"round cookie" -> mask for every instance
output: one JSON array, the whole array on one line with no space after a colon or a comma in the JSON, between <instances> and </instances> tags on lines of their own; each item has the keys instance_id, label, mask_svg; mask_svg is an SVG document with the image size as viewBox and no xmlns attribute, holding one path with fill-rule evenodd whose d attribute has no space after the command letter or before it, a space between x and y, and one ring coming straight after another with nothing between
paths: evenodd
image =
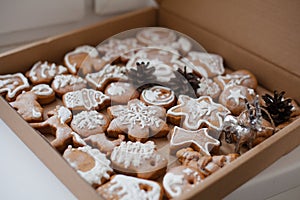
<instances>
[{"instance_id":1,"label":"round cookie","mask_svg":"<svg viewBox=\"0 0 300 200\"><path fill-rule=\"evenodd\" d=\"M53 81L51 85L52 88L59 97L68 92L70 92L82 89L87 87L87 81L82 78L78 76L72 75L59 75L55 76Z\"/></svg>"},{"instance_id":2,"label":"round cookie","mask_svg":"<svg viewBox=\"0 0 300 200\"><path fill-rule=\"evenodd\" d=\"M146 105L150 105L161 106L167 109L171 107L175 104L176 100L174 92L170 89L166 87L160 86L154 86L150 88L148 88L143 90L140 97L141 101L145 103Z\"/></svg>"},{"instance_id":3,"label":"round cookie","mask_svg":"<svg viewBox=\"0 0 300 200\"><path fill-rule=\"evenodd\" d=\"M165 171L168 163L165 157L156 151L156 146L153 141L149 141L145 143L135 142L127 141L129 142L122 142L119 146L115 147L111 154L111 160L113 169L118 172L128 175L135 176L139 178L150 179L155 179L161 176Z\"/></svg>"},{"instance_id":4,"label":"round cookie","mask_svg":"<svg viewBox=\"0 0 300 200\"><path fill-rule=\"evenodd\" d=\"M35 85L31 90L37 97L38 102L43 105L48 104L55 100L55 94L53 90L49 85L45 84L38 84L40 85Z\"/></svg>"},{"instance_id":5,"label":"round cookie","mask_svg":"<svg viewBox=\"0 0 300 200\"><path fill-rule=\"evenodd\" d=\"M186 166L176 166L178 167L171 168L165 175L163 179L163 187L165 191L168 198L175 198L185 193L187 193L191 190L198 186L203 180L205 178L201 173L194 169L190 167Z\"/></svg>"},{"instance_id":6,"label":"round cookie","mask_svg":"<svg viewBox=\"0 0 300 200\"><path fill-rule=\"evenodd\" d=\"M152 27L148 28L145 28L139 32L138 32L136 36L137 40L141 43L149 46L158 45L163 45L170 44L176 40L176 36L175 32L169 29L158 27Z\"/></svg>"},{"instance_id":7,"label":"round cookie","mask_svg":"<svg viewBox=\"0 0 300 200\"><path fill-rule=\"evenodd\" d=\"M69 147L64 151L63 156L72 167L76 170L79 175L95 188L99 186L109 179L111 174L114 172L110 166L110 162L106 157L106 155L102 153L97 149L93 149L89 146L87 146L76 148L72 148L71 146L67 146Z\"/></svg>"},{"instance_id":8,"label":"round cookie","mask_svg":"<svg viewBox=\"0 0 300 200\"><path fill-rule=\"evenodd\" d=\"M199 84L199 88L197 90L197 96L209 96L214 99L214 100L218 98L221 92L221 89L217 83L216 83L211 79L203 77L203 79L202 77Z\"/></svg>"},{"instance_id":9,"label":"round cookie","mask_svg":"<svg viewBox=\"0 0 300 200\"><path fill-rule=\"evenodd\" d=\"M127 104L128 101L139 97L139 94L135 89L130 83L122 82L112 82L114 83L110 83L105 89L104 94L110 97L110 98L112 102L111 104Z\"/></svg>"},{"instance_id":10,"label":"round cookie","mask_svg":"<svg viewBox=\"0 0 300 200\"><path fill-rule=\"evenodd\" d=\"M239 115L244 109L245 111L245 99L252 104L256 95L254 90L240 85L233 85L225 88L219 97L219 103L223 105L229 109L233 115Z\"/></svg>"},{"instance_id":11,"label":"round cookie","mask_svg":"<svg viewBox=\"0 0 300 200\"><path fill-rule=\"evenodd\" d=\"M100 133L104 133L106 130L108 126L110 121L109 120L106 116L94 110L90 111L81 111L81 112L74 115L72 120L71 123L71 128L76 132L82 137L86 137Z\"/></svg>"},{"instance_id":12,"label":"round cookie","mask_svg":"<svg viewBox=\"0 0 300 200\"><path fill-rule=\"evenodd\" d=\"M233 85L241 85L249 88L256 89L258 84L257 81L256 77L250 71L246 70L237 70L232 73L224 75L225 76L218 76L214 78L214 81L220 85L221 89L224 89L226 87Z\"/></svg>"}]
</instances>

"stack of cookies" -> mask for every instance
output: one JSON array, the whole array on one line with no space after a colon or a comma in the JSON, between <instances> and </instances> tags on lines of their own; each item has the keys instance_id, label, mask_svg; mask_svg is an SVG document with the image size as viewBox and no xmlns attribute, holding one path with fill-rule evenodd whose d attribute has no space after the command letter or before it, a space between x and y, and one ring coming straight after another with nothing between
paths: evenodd
<instances>
[{"instance_id":1,"label":"stack of cookies","mask_svg":"<svg viewBox=\"0 0 300 200\"><path fill-rule=\"evenodd\" d=\"M105 199L152 199L175 198L201 185L206 178L223 167L227 167L242 154L277 132L277 128L292 121L299 116L299 107L293 100L283 97L284 93L275 92L273 98L269 93L260 99L257 93L267 92L260 88L254 75L246 70L231 71L224 68L222 56L215 54L195 51L190 39L169 29L153 27L138 30L135 36L121 39L113 38L95 47L87 45L80 46L65 54L62 63L54 63L47 61L37 61L25 75L21 73L0 75L0 93L33 128L39 131L79 174L85 180ZM276 105L272 100L276 99Z\"/></svg>"}]
</instances>

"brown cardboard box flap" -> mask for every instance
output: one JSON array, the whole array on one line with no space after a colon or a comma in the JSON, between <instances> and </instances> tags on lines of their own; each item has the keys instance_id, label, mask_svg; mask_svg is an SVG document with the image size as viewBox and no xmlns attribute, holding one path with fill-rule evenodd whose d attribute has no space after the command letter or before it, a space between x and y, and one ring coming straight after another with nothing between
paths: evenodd
<instances>
[{"instance_id":1,"label":"brown cardboard box flap","mask_svg":"<svg viewBox=\"0 0 300 200\"><path fill-rule=\"evenodd\" d=\"M257 55L280 67L285 69L291 73L300 77L300 58L299 54L300 50L300 11L300 1L294 0L289 1L271 0L262 1L260 0L245 1L233 0L222 1L212 0L190 0L186 1L176 0L164 0L161 4L161 8L172 12L188 21L193 23L212 33Z\"/></svg>"}]
</instances>

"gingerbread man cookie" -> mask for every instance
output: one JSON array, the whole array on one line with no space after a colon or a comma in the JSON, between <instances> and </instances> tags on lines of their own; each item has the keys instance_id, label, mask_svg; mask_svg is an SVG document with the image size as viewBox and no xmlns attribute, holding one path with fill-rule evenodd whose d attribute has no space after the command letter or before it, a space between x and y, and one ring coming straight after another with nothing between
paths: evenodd
<instances>
[{"instance_id":1,"label":"gingerbread man cookie","mask_svg":"<svg viewBox=\"0 0 300 200\"><path fill-rule=\"evenodd\" d=\"M37 95L32 92L24 92L18 96L14 102L10 102L10 105L16 109L18 113L22 116L25 121L30 122L35 122L42 121L43 119L43 109L37 100Z\"/></svg>"},{"instance_id":2,"label":"gingerbread man cookie","mask_svg":"<svg viewBox=\"0 0 300 200\"><path fill-rule=\"evenodd\" d=\"M156 151L156 145L151 140L145 143L135 142L127 141L129 142L123 142L118 146L114 148L112 152L110 157L112 164L113 169L118 172L125 174L147 179L155 179L162 175L165 171L167 166L167 161L164 156Z\"/></svg>"},{"instance_id":3,"label":"gingerbread man cookie","mask_svg":"<svg viewBox=\"0 0 300 200\"><path fill-rule=\"evenodd\" d=\"M51 86L57 95L60 97L64 94L68 92L70 92L82 89L87 87L87 81L84 79L78 76L72 75L56 75L54 79L51 85Z\"/></svg>"},{"instance_id":4,"label":"gingerbread man cookie","mask_svg":"<svg viewBox=\"0 0 300 200\"><path fill-rule=\"evenodd\" d=\"M94 73L90 73L86 75L86 79L88 83L92 88L102 91L104 91L104 90L108 83L116 81L125 81L129 78L126 75L126 71L127 71L125 67L115 66L117 65L111 65L109 64L105 66L99 71Z\"/></svg>"},{"instance_id":5,"label":"gingerbread man cookie","mask_svg":"<svg viewBox=\"0 0 300 200\"><path fill-rule=\"evenodd\" d=\"M202 128L198 130L192 131L183 129L177 126L175 126L172 131L171 134L170 147L171 153L175 153L180 149L185 148L190 146L194 149L200 152L201 154L206 155L210 155L210 151L213 147L221 145L220 144L220 142L216 139L209 135L209 130L206 128Z\"/></svg>"},{"instance_id":6,"label":"gingerbread man cookie","mask_svg":"<svg viewBox=\"0 0 300 200\"><path fill-rule=\"evenodd\" d=\"M110 155L113 150L116 146L118 146L125 140L125 136L124 135L120 135L119 134L118 139L111 140L113 139L107 137L104 133L100 133L100 134L91 135L84 139L85 142L89 145L100 150L101 152L107 154L105 155Z\"/></svg>"},{"instance_id":7,"label":"gingerbread man cookie","mask_svg":"<svg viewBox=\"0 0 300 200\"><path fill-rule=\"evenodd\" d=\"M110 121L109 120L105 115L98 112L94 110L90 111L81 111L81 112L74 115L71 124L71 128L76 132L82 137L88 137L88 136L100 133L104 133L106 130L108 126Z\"/></svg>"},{"instance_id":8,"label":"gingerbread man cookie","mask_svg":"<svg viewBox=\"0 0 300 200\"><path fill-rule=\"evenodd\" d=\"M5 95L6 93L6 100L8 101L12 101L23 91L29 89L30 86L26 77L21 73L18 73L14 74L0 75L0 95Z\"/></svg>"},{"instance_id":9,"label":"gingerbread man cookie","mask_svg":"<svg viewBox=\"0 0 300 200\"><path fill-rule=\"evenodd\" d=\"M94 109L99 110L110 104L110 98L102 93L102 92L91 89L88 89L84 88L82 89L77 91L65 93L62 98L63 100L64 105L68 108L72 110L89 110Z\"/></svg>"},{"instance_id":10,"label":"gingerbread man cookie","mask_svg":"<svg viewBox=\"0 0 300 200\"><path fill-rule=\"evenodd\" d=\"M223 59L221 56L214 54L205 53L201 52L192 51L187 54L186 58L192 65L194 69L192 70L199 76L208 78L209 77L213 77L218 75L222 75L225 71L223 64Z\"/></svg>"},{"instance_id":11,"label":"gingerbread man cookie","mask_svg":"<svg viewBox=\"0 0 300 200\"><path fill-rule=\"evenodd\" d=\"M175 93L170 89L166 87L160 86L153 86L153 87L145 89L143 91L141 94L141 98L140 96L141 101L145 102L146 105L150 105L161 106L167 109L174 105L176 100L175 95Z\"/></svg>"},{"instance_id":12,"label":"gingerbread man cookie","mask_svg":"<svg viewBox=\"0 0 300 200\"><path fill-rule=\"evenodd\" d=\"M112 106L107 109L108 113L113 119L110 124L107 130L108 136L116 137L120 134L127 134L128 138L133 141L139 141L144 142L150 137L162 137L167 135L169 131L169 128L165 121L165 109L161 107L157 106L147 106L142 102L137 99L134 99L129 101L127 105L118 105Z\"/></svg>"},{"instance_id":13,"label":"gingerbread man cookie","mask_svg":"<svg viewBox=\"0 0 300 200\"><path fill-rule=\"evenodd\" d=\"M51 87L49 85L45 84L38 84L38 85L33 86L31 90L37 97L38 102L43 105L48 104L54 101L55 99L55 93Z\"/></svg>"},{"instance_id":14,"label":"gingerbread man cookie","mask_svg":"<svg viewBox=\"0 0 300 200\"><path fill-rule=\"evenodd\" d=\"M64 62L70 73L76 75L77 73L84 74L90 73L95 69L99 69L98 65L100 65L100 56L96 48L93 47L88 45L84 45L78 47L74 50L68 53L64 56Z\"/></svg>"},{"instance_id":15,"label":"gingerbread man cookie","mask_svg":"<svg viewBox=\"0 0 300 200\"><path fill-rule=\"evenodd\" d=\"M105 182L105 181L109 180L110 176L113 172L112 168L110 166L110 161L106 158L105 154L101 153L98 149L93 149L89 146L87 146L76 148L72 148L71 146L67 146L69 147L64 151L63 156L68 162L77 172L80 176L95 188L99 186Z\"/></svg>"},{"instance_id":16,"label":"gingerbread man cookie","mask_svg":"<svg viewBox=\"0 0 300 200\"><path fill-rule=\"evenodd\" d=\"M108 96L109 96L112 102L112 104L127 104L128 101L139 97L139 93L136 90L132 85L132 84L124 82L112 82L114 83L110 83L105 89L104 93Z\"/></svg>"},{"instance_id":17,"label":"gingerbread man cookie","mask_svg":"<svg viewBox=\"0 0 300 200\"><path fill-rule=\"evenodd\" d=\"M188 192L198 186L202 182L205 177L199 172L195 169L187 166L178 166L170 169L165 175L163 179L163 187L165 191L168 198L174 198L178 197L183 194Z\"/></svg>"},{"instance_id":18,"label":"gingerbread man cookie","mask_svg":"<svg viewBox=\"0 0 300 200\"><path fill-rule=\"evenodd\" d=\"M161 200L163 195L163 191L160 185L157 183L153 181L123 175L119 174L121 175L114 175L109 182L101 186L97 189L97 191L101 197L107 200L119 200L123 199L140 200Z\"/></svg>"},{"instance_id":19,"label":"gingerbread man cookie","mask_svg":"<svg viewBox=\"0 0 300 200\"><path fill-rule=\"evenodd\" d=\"M48 112L48 114L49 118L42 122L36 123L30 123L31 126L41 131L42 132L46 130L44 129L50 129L51 133L55 136L55 140L51 141L51 145L57 149L61 153L66 149L68 145L72 144L74 135L72 133L73 131L68 125L72 118L72 114L69 109L63 106L58 106L53 110Z\"/></svg>"},{"instance_id":20,"label":"gingerbread man cookie","mask_svg":"<svg viewBox=\"0 0 300 200\"><path fill-rule=\"evenodd\" d=\"M26 73L26 75L34 85L43 83L48 84L52 81L55 76L61 74L65 74L68 72L67 68L61 65L57 65L54 63L38 61L38 62L34 64L32 68Z\"/></svg>"},{"instance_id":21,"label":"gingerbread man cookie","mask_svg":"<svg viewBox=\"0 0 300 200\"><path fill-rule=\"evenodd\" d=\"M178 105L174 106L168 110L167 115L168 121L176 125L180 125L184 128L190 130L196 130L202 127L207 126L212 129L221 130L223 123L224 117L231 113L228 109L222 105L213 102L211 97L207 96L203 96L198 98L199 99L194 99L188 96L184 95L180 95L178 101Z\"/></svg>"}]
</instances>

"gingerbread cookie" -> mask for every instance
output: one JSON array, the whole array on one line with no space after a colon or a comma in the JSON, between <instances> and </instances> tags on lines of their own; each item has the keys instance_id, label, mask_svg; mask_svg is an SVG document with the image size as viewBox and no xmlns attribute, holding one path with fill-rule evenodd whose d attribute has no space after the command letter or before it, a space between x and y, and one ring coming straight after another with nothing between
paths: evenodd
<instances>
[{"instance_id":1,"label":"gingerbread cookie","mask_svg":"<svg viewBox=\"0 0 300 200\"><path fill-rule=\"evenodd\" d=\"M70 73L76 75L77 73L84 74L90 73L95 69L99 69L98 65L101 65L100 60L100 56L96 48L93 47L88 45L84 45L78 47L74 50L68 53L64 56L64 62Z\"/></svg>"},{"instance_id":2,"label":"gingerbread cookie","mask_svg":"<svg viewBox=\"0 0 300 200\"><path fill-rule=\"evenodd\" d=\"M18 113L22 116L25 121L30 122L35 122L42 121L43 119L43 109L39 103L37 101L37 95L32 92L24 92L18 96L14 102L10 102L10 105L17 110Z\"/></svg>"},{"instance_id":3,"label":"gingerbread cookie","mask_svg":"<svg viewBox=\"0 0 300 200\"><path fill-rule=\"evenodd\" d=\"M179 161L185 166L191 167L198 170L199 172L205 176L205 177L210 175L216 171L229 164L239 157L239 154L234 153L225 155L207 156L203 156L199 153L190 148L185 148L187 149L182 149L177 152L176 156L177 156Z\"/></svg>"},{"instance_id":4,"label":"gingerbread cookie","mask_svg":"<svg viewBox=\"0 0 300 200\"><path fill-rule=\"evenodd\" d=\"M53 90L49 85L45 84L39 84L32 87L31 91L37 96L37 98L38 102L43 105L48 104L54 101L55 99L55 94Z\"/></svg>"},{"instance_id":5,"label":"gingerbread cookie","mask_svg":"<svg viewBox=\"0 0 300 200\"><path fill-rule=\"evenodd\" d=\"M162 175L165 171L168 163L164 156L156 151L156 145L151 140L145 143L135 142L127 141L129 142L123 142L118 146L113 149L110 159L111 159L113 169L118 172L125 174L147 179L155 179Z\"/></svg>"},{"instance_id":6,"label":"gingerbread cookie","mask_svg":"<svg viewBox=\"0 0 300 200\"><path fill-rule=\"evenodd\" d=\"M93 149L89 146L87 146L76 148L72 148L71 146L67 146L69 147L64 151L63 156L68 162L77 172L80 176L95 188L99 186L105 182L105 181L109 180L110 176L113 172L112 168L110 166L110 161L106 158L105 154L101 153L98 149Z\"/></svg>"},{"instance_id":7,"label":"gingerbread cookie","mask_svg":"<svg viewBox=\"0 0 300 200\"><path fill-rule=\"evenodd\" d=\"M223 59L221 56L214 54L205 53L201 52L192 51L187 54L186 59L192 64L194 73L202 77L213 77L218 75L222 75L225 71L223 64Z\"/></svg>"},{"instance_id":8,"label":"gingerbread cookie","mask_svg":"<svg viewBox=\"0 0 300 200\"><path fill-rule=\"evenodd\" d=\"M209 135L209 131L207 128L203 128L194 131L186 130L182 128L175 126L171 132L170 147L170 149L171 153L175 154L179 149L185 148L190 146L197 151L198 151L203 155L210 155L210 153L209 153L213 148L213 147L221 145L220 144L220 142L216 139Z\"/></svg>"},{"instance_id":9,"label":"gingerbread cookie","mask_svg":"<svg viewBox=\"0 0 300 200\"><path fill-rule=\"evenodd\" d=\"M118 105L112 106L107 109L108 113L113 119L110 124L107 130L108 136L116 137L120 134L127 134L128 138L133 141L139 141L144 142L150 137L162 137L167 135L169 131L169 128L165 121L165 109L161 107L157 106L147 106L143 103L136 99L134 99L129 101L127 105Z\"/></svg>"},{"instance_id":10,"label":"gingerbread cookie","mask_svg":"<svg viewBox=\"0 0 300 200\"><path fill-rule=\"evenodd\" d=\"M108 83L116 81L125 81L129 78L126 75L126 71L127 71L125 67L115 66L117 65L111 65L109 64L99 71L94 73L90 73L86 75L86 79L88 83L92 88L102 91L104 91L104 90Z\"/></svg>"},{"instance_id":11,"label":"gingerbread cookie","mask_svg":"<svg viewBox=\"0 0 300 200\"><path fill-rule=\"evenodd\" d=\"M54 79L51 85L51 86L57 95L60 97L64 94L68 92L70 92L82 89L87 87L87 81L84 79L78 76L72 75L56 75Z\"/></svg>"},{"instance_id":12,"label":"gingerbread cookie","mask_svg":"<svg viewBox=\"0 0 300 200\"><path fill-rule=\"evenodd\" d=\"M110 98L102 93L102 92L91 89L88 89L84 88L82 89L77 91L65 93L62 98L63 100L64 105L68 108L72 110L89 110L94 109L99 110L110 104Z\"/></svg>"},{"instance_id":13,"label":"gingerbread cookie","mask_svg":"<svg viewBox=\"0 0 300 200\"><path fill-rule=\"evenodd\" d=\"M199 185L203 180L206 177L199 172L193 168L185 166L178 166L170 169L165 175L163 179L163 187L165 191L168 198L176 198L185 193L187 193L191 190L199 186Z\"/></svg>"},{"instance_id":14,"label":"gingerbread cookie","mask_svg":"<svg viewBox=\"0 0 300 200\"><path fill-rule=\"evenodd\" d=\"M61 74L65 74L68 72L67 68L61 65L57 65L54 63L38 61L38 62L34 64L32 68L26 73L26 75L34 85L43 83L48 84L52 81L55 76Z\"/></svg>"},{"instance_id":15,"label":"gingerbread cookie","mask_svg":"<svg viewBox=\"0 0 300 200\"><path fill-rule=\"evenodd\" d=\"M163 195L163 191L160 185L157 183L153 181L137 178L124 175L114 175L109 182L101 186L97 189L97 191L102 198L108 200L130 199L149 200L161 200Z\"/></svg>"},{"instance_id":16,"label":"gingerbread cookie","mask_svg":"<svg viewBox=\"0 0 300 200\"><path fill-rule=\"evenodd\" d=\"M245 104L246 100L252 104L256 95L254 90L241 85L233 85L225 88L219 97L219 103L225 106L230 110L233 115L239 115L244 109L245 111Z\"/></svg>"},{"instance_id":17,"label":"gingerbread cookie","mask_svg":"<svg viewBox=\"0 0 300 200\"><path fill-rule=\"evenodd\" d=\"M169 29L164 28L160 27L152 27L148 28L145 28L137 33L136 36L137 40L141 43L150 46L159 45L163 45L170 44L176 40L176 36L175 32Z\"/></svg>"},{"instance_id":18,"label":"gingerbread cookie","mask_svg":"<svg viewBox=\"0 0 300 200\"><path fill-rule=\"evenodd\" d=\"M6 93L6 100L8 101L12 101L23 91L29 89L30 86L26 77L21 73L18 73L14 74L0 75L0 95L5 95Z\"/></svg>"},{"instance_id":19,"label":"gingerbread cookie","mask_svg":"<svg viewBox=\"0 0 300 200\"><path fill-rule=\"evenodd\" d=\"M188 96L184 95L180 95L178 101L178 105L171 108L167 111L167 115L168 121L176 125L180 125L184 128L190 130L196 130L206 126L213 129L221 130L223 122L224 117L230 113L228 109L222 105L213 102L211 97L207 96L203 96L198 98L199 99L194 99Z\"/></svg>"},{"instance_id":20,"label":"gingerbread cookie","mask_svg":"<svg viewBox=\"0 0 300 200\"><path fill-rule=\"evenodd\" d=\"M110 121L109 120L105 115L98 112L94 110L90 111L81 111L81 112L74 115L71 124L71 128L76 132L82 137L88 137L88 136L100 133L104 133L106 130L108 126Z\"/></svg>"},{"instance_id":21,"label":"gingerbread cookie","mask_svg":"<svg viewBox=\"0 0 300 200\"><path fill-rule=\"evenodd\" d=\"M140 100L141 99L146 105L150 105L161 106L167 109L174 105L176 100L174 92L170 89L166 87L160 86L153 86L153 87L145 89L141 94Z\"/></svg>"},{"instance_id":22,"label":"gingerbread cookie","mask_svg":"<svg viewBox=\"0 0 300 200\"><path fill-rule=\"evenodd\" d=\"M171 47L177 50L182 54L180 55L186 55L192 48L192 44L188 38L180 36L178 40L172 43L171 42Z\"/></svg>"},{"instance_id":23,"label":"gingerbread cookie","mask_svg":"<svg viewBox=\"0 0 300 200\"><path fill-rule=\"evenodd\" d=\"M221 92L221 89L217 83L216 83L211 79L203 77L203 78L200 79L199 88L197 88L197 96L209 96L213 98L211 99L218 99L219 96Z\"/></svg>"},{"instance_id":24,"label":"gingerbread cookie","mask_svg":"<svg viewBox=\"0 0 300 200\"><path fill-rule=\"evenodd\" d=\"M122 82L114 82L112 83L111 83L106 87L104 92L105 94L105 95L109 96L112 102L112 106L114 104L127 104L128 101L139 97L139 94L135 89L130 83Z\"/></svg>"},{"instance_id":25,"label":"gingerbread cookie","mask_svg":"<svg viewBox=\"0 0 300 200\"><path fill-rule=\"evenodd\" d=\"M48 112L48 114L49 118L42 122L36 123L30 123L31 126L41 131L41 132L45 131L49 131L46 129L50 129L51 133L55 136L55 140L51 141L51 145L57 149L61 153L66 149L68 145L72 144L74 135L72 133L73 131L68 125L72 118L72 114L69 109L63 106L58 106L53 110Z\"/></svg>"},{"instance_id":26,"label":"gingerbread cookie","mask_svg":"<svg viewBox=\"0 0 300 200\"><path fill-rule=\"evenodd\" d=\"M119 135L118 138L113 140L109 138L103 133L99 134L91 135L84 139L85 142L89 145L100 150L101 152L107 154L105 155L110 155L113 150L116 146L118 146L125 140L125 136L123 135Z\"/></svg>"},{"instance_id":27,"label":"gingerbread cookie","mask_svg":"<svg viewBox=\"0 0 300 200\"><path fill-rule=\"evenodd\" d=\"M235 85L241 85L249 88L256 89L258 84L257 81L256 77L249 71L247 70L237 70L232 73L224 75L225 76L218 76L214 78L214 81L220 85L221 89L223 89L228 86Z\"/></svg>"}]
</instances>

